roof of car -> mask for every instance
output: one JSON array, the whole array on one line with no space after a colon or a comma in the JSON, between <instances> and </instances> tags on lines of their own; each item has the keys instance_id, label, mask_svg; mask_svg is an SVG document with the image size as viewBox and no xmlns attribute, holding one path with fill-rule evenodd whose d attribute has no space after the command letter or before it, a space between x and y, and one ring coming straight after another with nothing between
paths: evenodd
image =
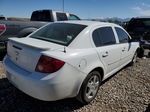
<instances>
[{"instance_id":1,"label":"roof of car","mask_svg":"<svg viewBox=\"0 0 150 112\"><path fill-rule=\"evenodd\" d=\"M131 19L137 19L139 20L142 19L150 19L150 17L138 17L134 18Z\"/></svg>"},{"instance_id":2,"label":"roof of car","mask_svg":"<svg viewBox=\"0 0 150 112\"><path fill-rule=\"evenodd\" d=\"M113 25L117 25L113 23L102 22L92 21L78 20L73 20L71 21L64 21L62 22L62 21L58 23L66 23L78 24L90 26L93 25L111 25L109 26Z\"/></svg>"},{"instance_id":3,"label":"roof of car","mask_svg":"<svg viewBox=\"0 0 150 112\"><path fill-rule=\"evenodd\" d=\"M65 11L57 10L47 9L44 9L40 10L36 10L32 12L39 12L46 11L50 11L62 13L66 13L73 14L69 12L63 12Z\"/></svg>"}]
</instances>

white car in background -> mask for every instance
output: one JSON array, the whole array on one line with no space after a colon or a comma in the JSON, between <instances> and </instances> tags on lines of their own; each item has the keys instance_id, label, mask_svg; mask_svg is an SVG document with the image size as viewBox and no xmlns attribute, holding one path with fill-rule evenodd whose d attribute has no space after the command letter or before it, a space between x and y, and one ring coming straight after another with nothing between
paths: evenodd
<instances>
[{"instance_id":1,"label":"white car in background","mask_svg":"<svg viewBox=\"0 0 150 112\"><path fill-rule=\"evenodd\" d=\"M131 38L127 32L121 27L115 24L98 22L86 21L67 21L65 22L58 22L46 25L35 32L24 38L11 38L8 43L7 54L3 60L4 66L6 70L7 77L11 83L25 93L35 98L46 101L53 101L73 97L77 97L78 100L85 104L91 102L95 97L99 89L101 82L109 77L115 73L128 64L136 62L137 51L139 46L139 43L131 41Z\"/></svg>"}]
</instances>

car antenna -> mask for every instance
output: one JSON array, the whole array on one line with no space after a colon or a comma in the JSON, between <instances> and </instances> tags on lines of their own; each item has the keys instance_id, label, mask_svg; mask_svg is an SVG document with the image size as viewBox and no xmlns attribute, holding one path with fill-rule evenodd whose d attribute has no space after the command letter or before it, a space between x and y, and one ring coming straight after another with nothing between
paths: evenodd
<instances>
[{"instance_id":1,"label":"car antenna","mask_svg":"<svg viewBox=\"0 0 150 112\"><path fill-rule=\"evenodd\" d=\"M66 53L66 47L64 45L64 51L62 52Z\"/></svg>"}]
</instances>

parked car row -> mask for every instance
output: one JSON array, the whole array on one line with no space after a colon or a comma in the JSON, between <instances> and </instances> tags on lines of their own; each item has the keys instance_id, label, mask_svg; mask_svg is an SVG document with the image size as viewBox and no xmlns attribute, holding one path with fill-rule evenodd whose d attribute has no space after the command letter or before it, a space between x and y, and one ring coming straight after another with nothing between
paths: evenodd
<instances>
[{"instance_id":1,"label":"parked car row","mask_svg":"<svg viewBox=\"0 0 150 112\"><path fill-rule=\"evenodd\" d=\"M115 24L109 23L86 21L65 21L63 22L57 22L49 24L39 29L26 37L22 38L10 38L7 49L7 54L3 61L6 72L7 77L12 84L25 93L35 98L46 101L53 101L62 99L66 98L75 97L84 104L91 102L95 97L99 89L101 82L108 78L128 64L134 64L136 61L137 54L139 47L139 42L133 42L129 34L121 27Z\"/></svg>"}]
</instances>

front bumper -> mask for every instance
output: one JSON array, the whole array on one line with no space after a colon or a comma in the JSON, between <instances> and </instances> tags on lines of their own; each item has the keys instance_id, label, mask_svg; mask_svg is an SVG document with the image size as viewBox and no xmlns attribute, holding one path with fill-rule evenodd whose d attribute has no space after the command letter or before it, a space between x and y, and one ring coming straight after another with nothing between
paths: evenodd
<instances>
[{"instance_id":1,"label":"front bumper","mask_svg":"<svg viewBox=\"0 0 150 112\"><path fill-rule=\"evenodd\" d=\"M43 74L35 72L33 73L27 71L21 68L16 65L6 56L3 61L6 72L7 77L10 82L19 89L25 93L35 98L46 101L53 101L57 100L71 97L75 97L78 93L80 87L85 76L86 75L78 71L74 68L69 65L66 64L62 67L64 68L58 71L60 72L56 72L52 74Z\"/></svg>"}]
</instances>

